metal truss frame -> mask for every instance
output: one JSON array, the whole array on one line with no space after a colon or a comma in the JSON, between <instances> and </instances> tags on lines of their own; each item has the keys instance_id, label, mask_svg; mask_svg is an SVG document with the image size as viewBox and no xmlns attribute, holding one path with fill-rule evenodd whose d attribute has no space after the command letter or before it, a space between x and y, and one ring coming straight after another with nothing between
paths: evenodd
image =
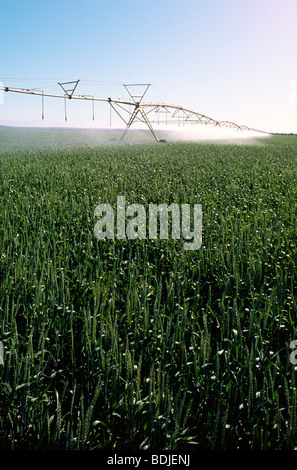
<instances>
[{"instance_id":1,"label":"metal truss frame","mask_svg":"<svg viewBox=\"0 0 297 470\"><path fill-rule=\"evenodd\" d=\"M94 121L94 102L105 102L110 104L110 111L114 110L126 126L120 140L124 140L128 131L135 122L140 122L146 125L157 142L167 142L163 139L159 139L153 127L152 123L163 124L177 124L178 126L202 124L203 125L211 125L224 128L232 128L241 131L249 131L267 134L270 133L244 125L239 125L230 121L218 121L208 116L184 107L170 104L150 103L143 103L143 99L151 84L127 84L123 85L127 92L130 98L129 100L110 98L98 98L88 95L75 95L74 93L80 81L79 79L71 82L58 83L65 93L64 95L46 93L38 88L30 89L6 87L0 87L1 91L41 96L42 100L42 120L44 120L44 97L57 98L62 98L65 102L65 119L67 122L67 116L66 103L67 99L77 100L92 101L93 119ZM142 89L142 93L135 94L132 90L136 88ZM72 85L70 88L65 86ZM149 119L152 115L153 119Z\"/></svg>"}]
</instances>

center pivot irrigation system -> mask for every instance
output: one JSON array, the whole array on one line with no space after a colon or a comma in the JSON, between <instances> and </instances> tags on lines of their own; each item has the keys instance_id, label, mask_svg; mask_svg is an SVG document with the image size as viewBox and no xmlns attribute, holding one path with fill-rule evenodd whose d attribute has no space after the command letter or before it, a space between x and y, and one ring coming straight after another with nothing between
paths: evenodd
<instances>
[{"instance_id":1,"label":"center pivot irrigation system","mask_svg":"<svg viewBox=\"0 0 297 470\"><path fill-rule=\"evenodd\" d=\"M91 95L78 95L74 94L80 80L58 83L64 93L62 94L55 94L45 93L39 88L33 88L29 89L9 87L0 87L2 91L39 96L42 98L42 120L44 120L44 97L64 99L65 105L65 121L67 121L67 100L77 100L92 101L93 121L94 119L94 106L95 102L104 102L109 103L111 111L113 109L126 125L125 129L120 140L124 140L127 132L134 122L140 122L148 127L157 142L164 143L166 140L158 138L152 124L175 124L179 125L196 124L211 125L222 128L232 128L239 131L250 131L260 133L269 134L263 131L243 125L239 125L233 122L227 121L219 121L200 113L180 106L174 105L155 103L144 103L143 98L151 84L127 84L123 85L128 93L130 100L110 98L97 98Z\"/></svg>"}]
</instances>

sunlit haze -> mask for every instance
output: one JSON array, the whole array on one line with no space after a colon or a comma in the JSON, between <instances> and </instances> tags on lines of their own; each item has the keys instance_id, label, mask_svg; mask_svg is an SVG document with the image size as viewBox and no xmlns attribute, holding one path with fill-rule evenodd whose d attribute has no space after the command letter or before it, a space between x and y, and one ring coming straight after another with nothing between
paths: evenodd
<instances>
[{"instance_id":1,"label":"sunlit haze","mask_svg":"<svg viewBox=\"0 0 297 470\"><path fill-rule=\"evenodd\" d=\"M153 0L149 2L109 0L95 1L68 0L45 2L15 0L1 4L0 53L0 80L3 86L29 89L38 88L47 93L63 93L57 82L80 80L75 93L103 98L112 97L130 99L122 84L133 83L151 83L143 101L183 106L219 121L230 121L268 132L297 133L297 0L184 0ZM67 121L65 121L64 99L44 98L44 121L41 117L41 97L0 92L0 125L18 126L104 128L125 126L118 115L110 110L109 103L96 103L93 110L91 102L67 101ZM191 126L190 135L213 135L204 128Z\"/></svg>"}]
</instances>

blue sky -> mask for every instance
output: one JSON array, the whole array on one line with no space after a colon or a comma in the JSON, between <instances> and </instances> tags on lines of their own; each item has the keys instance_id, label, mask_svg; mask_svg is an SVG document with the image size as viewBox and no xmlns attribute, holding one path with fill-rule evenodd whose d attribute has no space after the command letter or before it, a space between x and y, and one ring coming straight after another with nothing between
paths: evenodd
<instances>
[{"instance_id":1,"label":"blue sky","mask_svg":"<svg viewBox=\"0 0 297 470\"><path fill-rule=\"evenodd\" d=\"M18 1L2 2L0 14L0 79L4 85L26 88L40 87L49 92L58 92L57 82L81 79L77 93L106 97L126 97L122 83L151 83L151 87L146 97L147 101L156 101L182 105L219 120L228 120L273 132L297 132L297 0L154 0L146 1L92 0ZM0 124L41 123L40 98L4 93L0 107ZM87 127L91 125L90 103L84 103L84 109L72 101L68 111L68 125L78 122ZM47 99L45 105L45 124L64 121L64 101ZM102 105L96 107L96 125L108 121L108 106Z\"/></svg>"}]
</instances>

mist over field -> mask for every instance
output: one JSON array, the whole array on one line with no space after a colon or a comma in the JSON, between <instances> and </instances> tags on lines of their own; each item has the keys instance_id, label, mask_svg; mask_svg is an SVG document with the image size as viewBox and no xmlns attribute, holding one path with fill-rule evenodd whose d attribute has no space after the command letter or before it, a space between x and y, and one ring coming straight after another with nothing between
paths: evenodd
<instances>
[{"instance_id":1,"label":"mist over field","mask_svg":"<svg viewBox=\"0 0 297 470\"><path fill-rule=\"evenodd\" d=\"M297 182L297 136L276 136L241 140L169 141L165 144L156 143L149 132L130 131L126 143L119 143L120 131L102 132L70 130L0 129L0 450L171 450L175 452L189 452L193 450L292 450L296 448L296 366L291 361L291 345L297 334L296 310ZM100 204L116 205L118 196L124 196L127 204L140 204L147 209L150 204L202 204L202 245L192 252L184 250L180 239L96 239L94 229L96 223L95 208Z\"/></svg>"},{"instance_id":2,"label":"mist over field","mask_svg":"<svg viewBox=\"0 0 297 470\"><path fill-rule=\"evenodd\" d=\"M49 146L50 147L112 145L128 144L137 143L142 144L156 143L155 138L149 130L139 129L130 129L125 137L125 141L120 141L125 129L106 129L74 128L38 127L34 128L20 127L0 127L0 149L10 148L39 147ZM155 127L156 134L159 139L165 139L168 143L172 142L212 142L238 143L251 144L256 142L260 143L261 139L269 137L269 134L265 134L249 131L244 131L225 128L213 128L213 126L197 126L195 129L171 126L170 129Z\"/></svg>"}]
</instances>

